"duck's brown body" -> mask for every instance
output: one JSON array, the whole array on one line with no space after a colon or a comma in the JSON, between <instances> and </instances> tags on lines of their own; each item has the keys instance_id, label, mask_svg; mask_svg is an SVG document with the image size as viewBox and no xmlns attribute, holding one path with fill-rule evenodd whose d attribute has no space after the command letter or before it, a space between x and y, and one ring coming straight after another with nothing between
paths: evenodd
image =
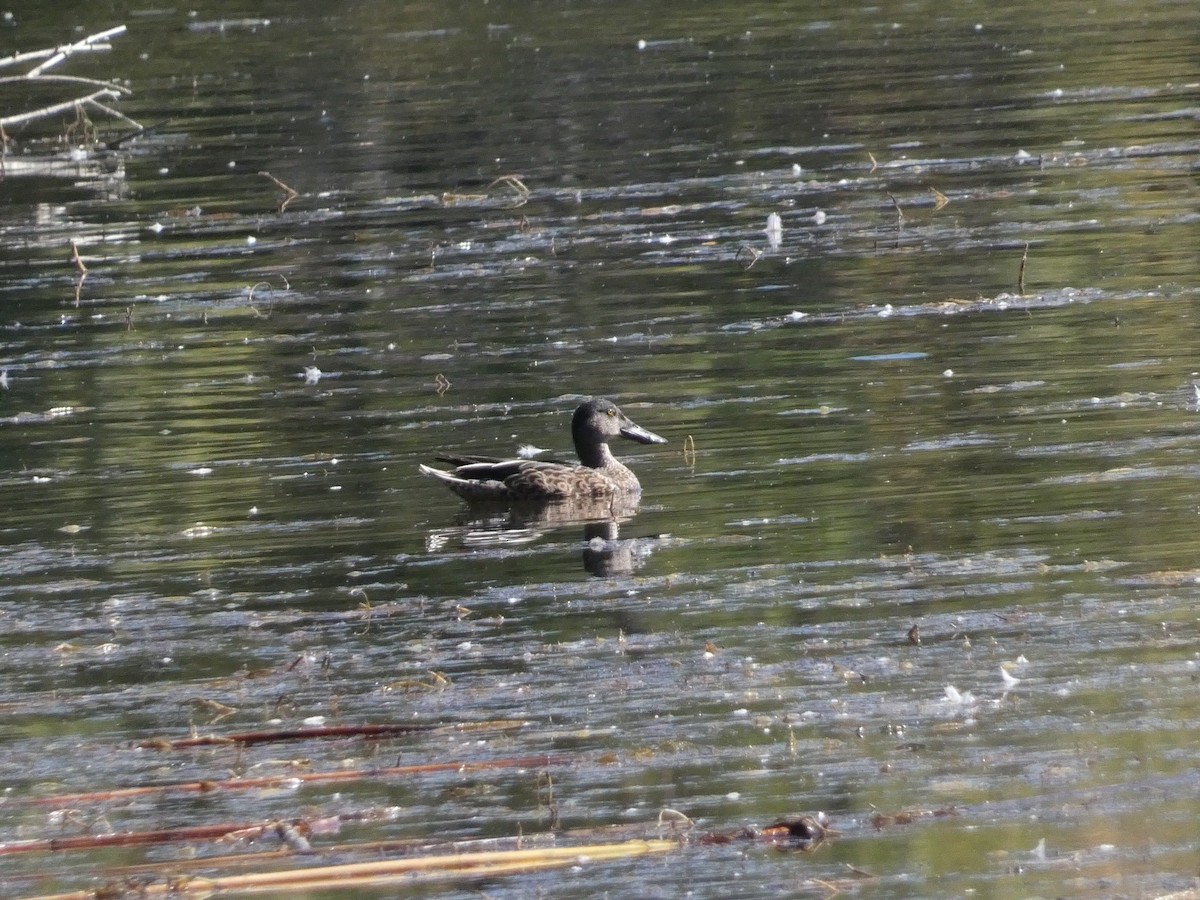
<instances>
[{"instance_id":1,"label":"duck's brown body","mask_svg":"<svg viewBox=\"0 0 1200 900\"><path fill-rule=\"evenodd\" d=\"M421 473L442 481L453 491L470 501L567 501L640 494L641 487L636 475L613 455L608 445L609 440L619 436L645 444L666 443L665 439L635 424L610 400L595 399L584 402L576 409L572 422L572 434L580 465L549 461L451 455L437 456L438 460L455 466L454 470L447 471L421 465Z\"/></svg>"}]
</instances>

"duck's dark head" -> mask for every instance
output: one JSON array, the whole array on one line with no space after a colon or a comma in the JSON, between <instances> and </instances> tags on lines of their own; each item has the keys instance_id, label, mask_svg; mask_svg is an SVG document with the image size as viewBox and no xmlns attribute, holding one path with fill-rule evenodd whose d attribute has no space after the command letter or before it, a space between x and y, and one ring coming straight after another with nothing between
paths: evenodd
<instances>
[{"instance_id":1,"label":"duck's dark head","mask_svg":"<svg viewBox=\"0 0 1200 900\"><path fill-rule=\"evenodd\" d=\"M636 424L613 403L605 399L590 399L581 404L574 413L572 424L572 435L581 462L596 467L602 462L605 451L604 447L612 438L623 437L644 444L654 444L667 443L666 439Z\"/></svg>"}]
</instances>

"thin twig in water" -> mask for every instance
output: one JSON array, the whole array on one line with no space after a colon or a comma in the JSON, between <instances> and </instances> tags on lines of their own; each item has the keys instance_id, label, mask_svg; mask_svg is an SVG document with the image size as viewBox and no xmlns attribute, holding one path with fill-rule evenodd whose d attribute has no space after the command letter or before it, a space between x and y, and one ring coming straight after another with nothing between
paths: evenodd
<instances>
[{"instance_id":1,"label":"thin twig in water","mask_svg":"<svg viewBox=\"0 0 1200 900\"><path fill-rule=\"evenodd\" d=\"M873 174L877 171L878 167L878 163L876 159L872 153L868 152L869 157L872 165L869 174Z\"/></svg>"},{"instance_id":2,"label":"thin twig in water","mask_svg":"<svg viewBox=\"0 0 1200 900\"><path fill-rule=\"evenodd\" d=\"M1019 268L1018 286L1020 295L1025 296L1025 276L1029 247L1029 242L1025 242L1024 249Z\"/></svg>"},{"instance_id":3,"label":"thin twig in water","mask_svg":"<svg viewBox=\"0 0 1200 900\"><path fill-rule=\"evenodd\" d=\"M528 195L532 192L524 183L519 175L511 174L500 176L488 184L488 189L499 184L503 184L512 188L520 194Z\"/></svg>"},{"instance_id":4,"label":"thin twig in water","mask_svg":"<svg viewBox=\"0 0 1200 900\"><path fill-rule=\"evenodd\" d=\"M833 897L842 893L841 888L831 882L817 878L811 878L808 883L814 884L824 889L827 897Z\"/></svg>"},{"instance_id":5,"label":"thin twig in water","mask_svg":"<svg viewBox=\"0 0 1200 900\"><path fill-rule=\"evenodd\" d=\"M685 465L691 468L695 468L696 456L695 444L692 435L688 434L685 439L682 452Z\"/></svg>"},{"instance_id":6,"label":"thin twig in water","mask_svg":"<svg viewBox=\"0 0 1200 900\"><path fill-rule=\"evenodd\" d=\"M889 192L885 192L887 196L891 201L895 207L897 219L896 226L898 231L902 230L905 217L900 205L895 197Z\"/></svg>"},{"instance_id":7,"label":"thin twig in water","mask_svg":"<svg viewBox=\"0 0 1200 900\"><path fill-rule=\"evenodd\" d=\"M73 238L71 241L72 253L71 260L80 276L87 276L88 270L80 255L77 243Z\"/></svg>"},{"instance_id":8,"label":"thin twig in water","mask_svg":"<svg viewBox=\"0 0 1200 900\"><path fill-rule=\"evenodd\" d=\"M929 189L933 194L935 198L935 206L934 211L936 212L948 205L950 201L948 197L935 188L931 187Z\"/></svg>"},{"instance_id":9,"label":"thin twig in water","mask_svg":"<svg viewBox=\"0 0 1200 900\"><path fill-rule=\"evenodd\" d=\"M239 711L237 708L231 707L210 698L196 697L191 699L191 703L214 714L214 718L207 724L214 725L235 714Z\"/></svg>"},{"instance_id":10,"label":"thin twig in water","mask_svg":"<svg viewBox=\"0 0 1200 900\"><path fill-rule=\"evenodd\" d=\"M278 187L285 192L285 196L279 205L278 210L281 213L285 211L290 202L299 196L299 192L276 177L267 171L260 171L258 174L271 180Z\"/></svg>"},{"instance_id":11,"label":"thin twig in water","mask_svg":"<svg viewBox=\"0 0 1200 900\"><path fill-rule=\"evenodd\" d=\"M89 146L97 143L97 130L87 113L83 103L75 104L76 117L74 122L65 127L64 138L68 143L76 141L82 146Z\"/></svg>"},{"instance_id":12,"label":"thin twig in water","mask_svg":"<svg viewBox=\"0 0 1200 900\"><path fill-rule=\"evenodd\" d=\"M681 825L690 828L694 827L695 822L689 818L686 814L671 808L664 807L660 812L658 820L658 824L660 828L669 824L673 830Z\"/></svg>"},{"instance_id":13,"label":"thin twig in water","mask_svg":"<svg viewBox=\"0 0 1200 900\"><path fill-rule=\"evenodd\" d=\"M495 179L486 186L483 193L473 194L450 192L444 192L441 197L443 205L453 205L465 202L482 202L487 200L493 187L502 186L511 189L514 195L514 200L509 208L518 208L526 203L532 192L517 175L504 175Z\"/></svg>"},{"instance_id":14,"label":"thin twig in water","mask_svg":"<svg viewBox=\"0 0 1200 900\"><path fill-rule=\"evenodd\" d=\"M74 304L77 309L80 305L80 301L82 286L88 275L88 270L81 257L79 251L76 241L72 238L71 242L72 252L71 260L75 267L78 274L78 278L75 284L74 295Z\"/></svg>"},{"instance_id":15,"label":"thin twig in water","mask_svg":"<svg viewBox=\"0 0 1200 900\"><path fill-rule=\"evenodd\" d=\"M492 181L485 190L490 192L493 187L504 186L514 190L515 198L512 209L522 206L527 202L531 192L518 175L502 175Z\"/></svg>"},{"instance_id":16,"label":"thin twig in water","mask_svg":"<svg viewBox=\"0 0 1200 900\"><path fill-rule=\"evenodd\" d=\"M269 282L264 281L260 281L251 286L248 290L248 302L253 313L262 318L269 318L273 308L273 297L268 301L266 313L263 313L254 306L254 293L259 288L271 289L272 287ZM285 276L281 274L279 276L284 285L284 290L290 290L290 284Z\"/></svg>"},{"instance_id":17,"label":"thin twig in water","mask_svg":"<svg viewBox=\"0 0 1200 900\"><path fill-rule=\"evenodd\" d=\"M560 825L558 805L554 797L554 783L553 776L548 772L542 771L537 774L537 789L539 810L544 807L548 814L547 831L557 831Z\"/></svg>"},{"instance_id":18,"label":"thin twig in water","mask_svg":"<svg viewBox=\"0 0 1200 900\"><path fill-rule=\"evenodd\" d=\"M848 863L844 863L845 866L851 873L872 879L877 879L879 876L875 874L858 868Z\"/></svg>"},{"instance_id":19,"label":"thin twig in water","mask_svg":"<svg viewBox=\"0 0 1200 900\"><path fill-rule=\"evenodd\" d=\"M762 252L748 245L742 244L735 255L735 261L741 265L744 271L748 271L762 256Z\"/></svg>"}]
</instances>

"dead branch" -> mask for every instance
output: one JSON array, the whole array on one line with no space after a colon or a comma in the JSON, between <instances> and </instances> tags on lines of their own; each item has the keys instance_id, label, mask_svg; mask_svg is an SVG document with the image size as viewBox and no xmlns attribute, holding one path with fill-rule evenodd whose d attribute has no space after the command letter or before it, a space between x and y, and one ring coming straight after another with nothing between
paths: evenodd
<instances>
[{"instance_id":1,"label":"dead branch","mask_svg":"<svg viewBox=\"0 0 1200 900\"><path fill-rule=\"evenodd\" d=\"M66 75L46 73L78 53L112 50L108 39L126 33L126 25L120 25L59 47L19 53L0 59L0 68L7 68L39 60L43 60L24 74L0 78L0 84L25 83L94 88L90 93L28 111L0 117L0 129L52 117L73 109L78 116L85 107L100 111L109 116L128 123L140 131L142 126L132 119L106 105L101 101L114 101L131 93L129 89L111 81Z\"/></svg>"},{"instance_id":2,"label":"dead branch","mask_svg":"<svg viewBox=\"0 0 1200 900\"><path fill-rule=\"evenodd\" d=\"M129 89L113 82L79 76L57 75L48 75L34 76L26 75L0 77L0 85L35 82L39 84L77 84L90 86L96 88L107 89L119 94L126 95L133 93Z\"/></svg>"},{"instance_id":3,"label":"dead branch","mask_svg":"<svg viewBox=\"0 0 1200 900\"><path fill-rule=\"evenodd\" d=\"M54 104L24 113L0 117L0 127L6 127L53 116L64 111L78 109L81 105L93 103L102 99L114 100L119 99L119 95L106 88L78 98Z\"/></svg>"},{"instance_id":4,"label":"dead branch","mask_svg":"<svg viewBox=\"0 0 1200 900\"><path fill-rule=\"evenodd\" d=\"M47 60L26 74L30 77L35 77L64 61L72 55L81 52L90 52L111 50L111 46L108 42L109 38L124 34L127 29L125 25L120 25L113 28L88 36L77 42L57 48Z\"/></svg>"}]
</instances>

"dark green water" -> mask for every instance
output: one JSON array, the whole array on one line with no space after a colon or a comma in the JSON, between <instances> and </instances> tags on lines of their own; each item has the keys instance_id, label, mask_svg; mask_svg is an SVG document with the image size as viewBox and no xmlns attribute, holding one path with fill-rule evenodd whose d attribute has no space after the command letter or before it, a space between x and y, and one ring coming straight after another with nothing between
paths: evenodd
<instances>
[{"instance_id":1,"label":"dark green water","mask_svg":"<svg viewBox=\"0 0 1200 900\"><path fill-rule=\"evenodd\" d=\"M823 810L840 834L810 855L743 844L687 847L669 857L445 886L445 895L828 896L828 884L862 897L1154 896L1196 887L1198 579L1194 550L1199 476L1197 18L1188 3L912 4L193 4L187 9L27 5L0 34L2 56L127 23L111 53L72 60L62 73L130 80L120 111L158 129L107 158L7 174L0 184L0 540L0 842L280 818L343 822L314 845L404 838L434 842L545 832L548 776L563 829L626 826L653 836L661 809L678 809L710 833ZM598 540L578 522L472 520L454 496L416 472L440 450L509 455L526 442L567 455L569 412L586 395L609 396L669 445L614 447L644 484L641 509ZM556 764L270 790L33 805L33 799L141 785L445 761L493 762L541 754ZM189 858L255 848L191 844L136 850L0 856L6 895L95 888L148 861L161 879ZM138 749L138 741L324 724L493 722L523 721L521 729L179 752ZM44 132L11 130L10 160L46 161ZM0 115L44 100L0 84ZM75 303L74 240L89 270ZM300 193L285 208L267 171ZM766 235L768 215L781 217L778 247Z\"/></svg>"}]
</instances>

